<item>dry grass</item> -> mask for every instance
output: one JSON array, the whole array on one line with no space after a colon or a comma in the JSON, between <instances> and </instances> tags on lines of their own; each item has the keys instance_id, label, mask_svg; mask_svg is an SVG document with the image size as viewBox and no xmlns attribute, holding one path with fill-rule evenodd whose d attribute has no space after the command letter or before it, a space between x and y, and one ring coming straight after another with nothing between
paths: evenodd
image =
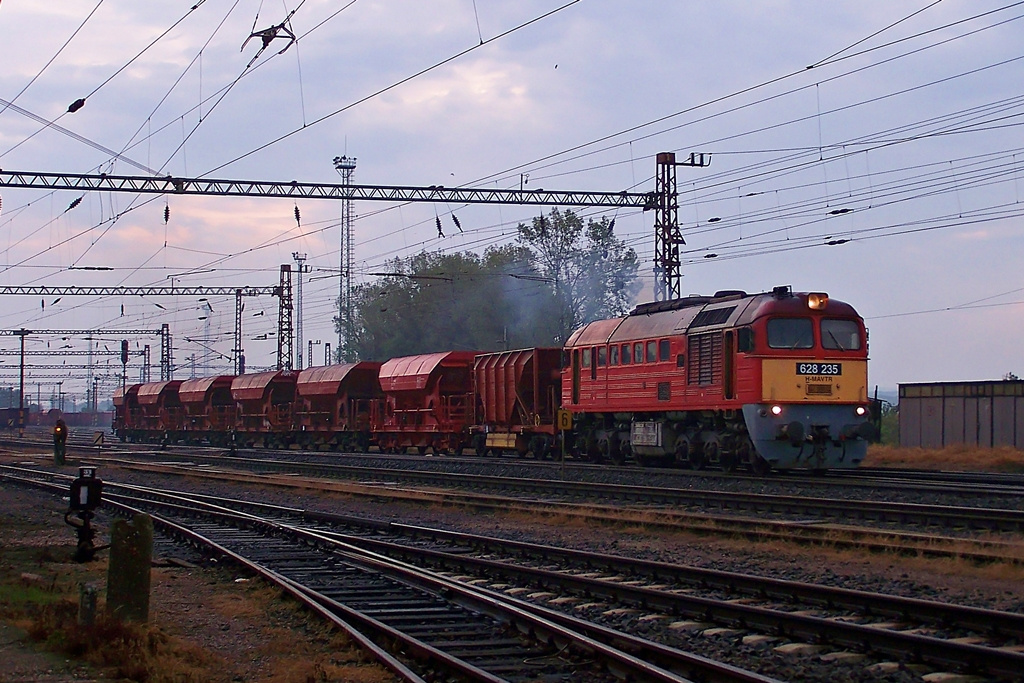
<instances>
[{"instance_id":1,"label":"dry grass","mask_svg":"<svg viewBox=\"0 0 1024 683\"><path fill-rule=\"evenodd\" d=\"M1024 451L1009 447L991 448L979 448L964 446L952 446L939 449L907 448L873 444L869 448L867 456L862 464L866 467L895 467L940 470L1004 472L1011 473L1024 473Z\"/></svg>"},{"instance_id":2,"label":"dry grass","mask_svg":"<svg viewBox=\"0 0 1024 683\"><path fill-rule=\"evenodd\" d=\"M147 683L189 683L209 680L209 672L223 667L220 660L195 645L168 636L155 627L120 622L98 613L95 625L84 627L77 625L78 605L70 600L62 600L31 609L24 627L31 638L45 643L48 649L82 660L106 672L108 676Z\"/></svg>"}]
</instances>

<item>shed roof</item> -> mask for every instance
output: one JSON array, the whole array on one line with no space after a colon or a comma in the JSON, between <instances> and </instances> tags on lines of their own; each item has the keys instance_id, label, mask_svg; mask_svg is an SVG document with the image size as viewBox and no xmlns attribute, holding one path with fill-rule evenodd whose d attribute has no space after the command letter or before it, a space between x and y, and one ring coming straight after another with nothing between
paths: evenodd
<instances>
[{"instance_id":1,"label":"shed roof","mask_svg":"<svg viewBox=\"0 0 1024 683\"><path fill-rule=\"evenodd\" d=\"M387 361L381 366L379 375L382 389L386 391L403 391L422 390L428 385L431 375L440 367L471 367L477 352L457 351L444 352L404 357Z\"/></svg>"},{"instance_id":2,"label":"shed roof","mask_svg":"<svg viewBox=\"0 0 1024 683\"><path fill-rule=\"evenodd\" d=\"M297 383L297 389L300 396L314 396L337 395L348 377L352 372L378 371L383 364L379 362L362 361L362 362L307 368L299 373Z\"/></svg>"}]
</instances>

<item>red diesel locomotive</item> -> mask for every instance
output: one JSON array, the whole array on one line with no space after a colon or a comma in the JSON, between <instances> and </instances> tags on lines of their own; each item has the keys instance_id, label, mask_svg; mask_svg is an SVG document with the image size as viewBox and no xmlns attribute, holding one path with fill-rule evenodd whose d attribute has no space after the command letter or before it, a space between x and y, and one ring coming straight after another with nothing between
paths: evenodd
<instances>
[{"instance_id":1,"label":"red diesel locomotive","mask_svg":"<svg viewBox=\"0 0 1024 683\"><path fill-rule=\"evenodd\" d=\"M816 470L858 466L864 457L873 428L868 419L867 368L867 336L863 321L851 306L819 293L793 293L789 287L778 287L768 293L751 295L736 291L719 292L714 297L691 297L639 306L627 317L593 322L577 330L565 345L571 358L563 373L562 404L577 414L576 443L579 450L620 461L631 455L651 464L685 464L698 469L712 462L729 471L744 463L754 470L805 468Z\"/></svg>"},{"instance_id":2,"label":"red diesel locomotive","mask_svg":"<svg viewBox=\"0 0 1024 683\"><path fill-rule=\"evenodd\" d=\"M477 454L508 451L543 458L563 447L574 457L620 463L632 458L646 465L702 468L710 464L731 471L742 465L760 473L797 468L819 470L859 466L874 428L868 420L867 373L867 336L863 321L851 306L820 293L796 293L779 286L770 292L750 295L738 290L641 305L624 317L592 322L575 331L563 348L536 348L492 353L444 352L393 359L384 363L357 363L289 371L133 385L115 395L115 432L127 440L366 450L373 446L386 454L416 448L419 452L458 453L471 446ZM572 430L560 432L555 424L559 407L574 414Z\"/></svg>"}]
</instances>

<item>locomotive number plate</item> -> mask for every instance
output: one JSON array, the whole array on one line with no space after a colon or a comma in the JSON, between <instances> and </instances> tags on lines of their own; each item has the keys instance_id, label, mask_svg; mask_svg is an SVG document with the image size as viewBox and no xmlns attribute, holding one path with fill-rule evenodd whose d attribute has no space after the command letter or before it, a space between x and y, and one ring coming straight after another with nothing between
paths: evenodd
<instances>
[{"instance_id":1,"label":"locomotive number plate","mask_svg":"<svg viewBox=\"0 0 1024 683\"><path fill-rule=\"evenodd\" d=\"M838 376L842 375L842 363L821 363L801 362L796 364L796 374L801 375L834 376Z\"/></svg>"}]
</instances>

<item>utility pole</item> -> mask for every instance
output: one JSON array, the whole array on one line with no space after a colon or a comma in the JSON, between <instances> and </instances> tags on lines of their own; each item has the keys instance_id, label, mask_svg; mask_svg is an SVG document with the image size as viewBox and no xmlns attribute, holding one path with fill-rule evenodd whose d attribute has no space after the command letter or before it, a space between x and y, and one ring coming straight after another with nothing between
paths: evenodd
<instances>
[{"instance_id":1,"label":"utility pole","mask_svg":"<svg viewBox=\"0 0 1024 683\"><path fill-rule=\"evenodd\" d=\"M351 325L353 249L353 232L352 225L353 219L351 183L356 165L356 158L344 156L334 158L335 169L342 175L342 193L340 237L340 261L338 350L339 354L343 353L345 336Z\"/></svg>"},{"instance_id":2,"label":"utility pole","mask_svg":"<svg viewBox=\"0 0 1024 683\"><path fill-rule=\"evenodd\" d=\"M24 360L25 354L25 337L31 332L23 328L16 332L20 338L20 345L21 355L20 359L19 402L19 415L18 419L19 437L24 437L25 420L25 403L24 399L25 385L25 364Z\"/></svg>"},{"instance_id":3,"label":"utility pole","mask_svg":"<svg viewBox=\"0 0 1024 683\"><path fill-rule=\"evenodd\" d=\"M292 255L297 265L295 325L296 345L296 369L301 371L304 367L303 360L303 283L302 276L305 271L305 262L307 258L307 254L294 251ZM312 365L312 356L310 355L307 360Z\"/></svg>"}]
</instances>

